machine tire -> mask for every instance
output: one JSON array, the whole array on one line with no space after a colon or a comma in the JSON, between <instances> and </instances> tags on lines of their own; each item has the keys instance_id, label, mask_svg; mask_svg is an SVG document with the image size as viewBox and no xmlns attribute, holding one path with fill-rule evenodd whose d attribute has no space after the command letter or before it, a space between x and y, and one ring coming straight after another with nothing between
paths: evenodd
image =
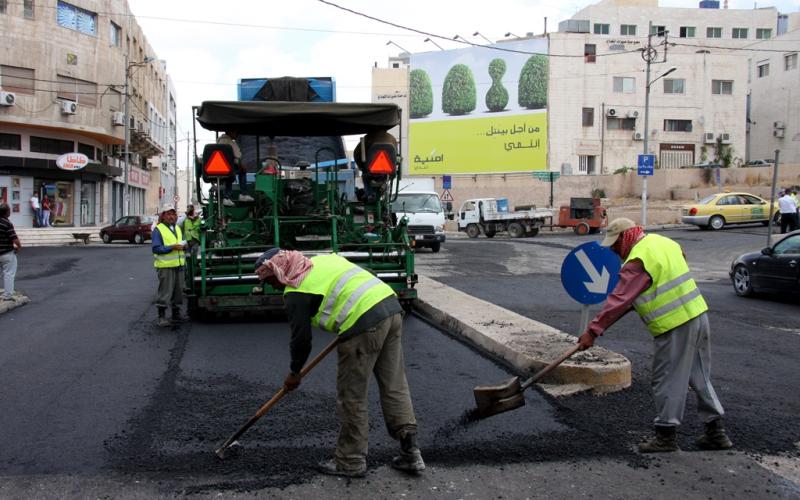
<instances>
[{"instance_id":1,"label":"machine tire","mask_svg":"<svg viewBox=\"0 0 800 500\"><path fill-rule=\"evenodd\" d=\"M485 236L488 238L492 238L496 235L496 231L494 230L486 230L485 232Z\"/></svg>"},{"instance_id":2,"label":"machine tire","mask_svg":"<svg viewBox=\"0 0 800 500\"><path fill-rule=\"evenodd\" d=\"M113 240L108 233L102 233L101 236L102 241L106 244L110 244Z\"/></svg>"},{"instance_id":3,"label":"machine tire","mask_svg":"<svg viewBox=\"0 0 800 500\"><path fill-rule=\"evenodd\" d=\"M510 237L515 238L520 238L525 235L525 231L523 225L517 222L512 222L508 224L507 229Z\"/></svg>"},{"instance_id":4,"label":"machine tire","mask_svg":"<svg viewBox=\"0 0 800 500\"><path fill-rule=\"evenodd\" d=\"M138 233L135 233L133 239L133 243L138 244L142 244L144 243L144 239L142 235Z\"/></svg>"},{"instance_id":5,"label":"machine tire","mask_svg":"<svg viewBox=\"0 0 800 500\"><path fill-rule=\"evenodd\" d=\"M471 223L473 224L469 224L466 228L466 231L467 235L471 238L477 238L480 234L480 229L477 224Z\"/></svg>"},{"instance_id":6,"label":"machine tire","mask_svg":"<svg viewBox=\"0 0 800 500\"><path fill-rule=\"evenodd\" d=\"M589 234L591 229L588 223L584 222L579 222L574 228L574 230L575 234L583 236Z\"/></svg>"},{"instance_id":7,"label":"machine tire","mask_svg":"<svg viewBox=\"0 0 800 500\"><path fill-rule=\"evenodd\" d=\"M713 230L719 230L725 227L725 218L720 215L713 215L709 220L708 227Z\"/></svg>"},{"instance_id":8,"label":"machine tire","mask_svg":"<svg viewBox=\"0 0 800 500\"><path fill-rule=\"evenodd\" d=\"M743 264L739 264L734 268L733 279L732 281L735 293L739 296L745 297L754 295L751 278L748 268Z\"/></svg>"},{"instance_id":9,"label":"machine tire","mask_svg":"<svg viewBox=\"0 0 800 500\"><path fill-rule=\"evenodd\" d=\"M433 253L437 253L440 251L441 247L441 243L439 242L433 242L430 247Z\"/></svg>"},{"instance_id":10,"label":"machine tire","mask_svg":"<svg viewBox=\"0 0 800 500\"><path fill-rule=\"evenodd\" d=\"M539 228L537 227L535 227L530 230L531 231L526 232L525 236L528 237L533 237L537 236L539 232Z\"/></svg>"}]
</instances>

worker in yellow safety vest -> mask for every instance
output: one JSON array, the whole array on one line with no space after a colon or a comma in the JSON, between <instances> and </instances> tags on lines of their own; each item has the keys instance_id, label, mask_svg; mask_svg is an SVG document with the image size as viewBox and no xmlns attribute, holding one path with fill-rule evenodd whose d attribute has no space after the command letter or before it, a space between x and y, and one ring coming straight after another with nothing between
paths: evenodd
<instances>
[{"instance_id":1,"label":"worker in yellow safety vest","mask_svg":"<svg viewBox=\"0 0 800 500\"><path fill-rule=\"evenodd\" d=\"M714 450L728 449L733 446L722 425L723 408L710 381L710 328L706 312L708 308L691 274L680 245L669 238L656 234L645 234L643 228L626 218L619 218L610 223L600 246L608 247L622 258L624 263L619 274L619 281L601 310L590 323L578 342L583 350L590 348L598 336L633 308L643 320L654 339L654 353L652 365L652 385L657 411L655 422L655 437L639 445L641 452L662 452L677 451L676 431L683 418L687 387L691 387L697 395L699 415L705 422L705 433L695 442L700 448Z\"/></svg>"},{"instance_id":2,"label":"worker in yellow safety vest","mask_svg":"<svg viewBox=\"0 0 800 500\"><path fill-rule=\"evenodd\" d=\"M158 326L165 327L185 321L180 310L183 300L183 273L185 258L183 249L186 245L180 227L176 225L177 213L173 205L165 205L160 214L159 221L151 235L154 264L158 278L158 293L156 303L158 314ZM171 322L166 317L166 307L171 307Z\"/></svg>"},{"instance_id":3,"label":"worker in yellow safety vest","mask_svg":"<svg viewBox=\"0 0 800 500\"><path fill-rule=\"evenodd\" d=\"M366 473L366 459L368 444L368 389L371 372L377 379L385 424L391 436L400 441L401 453L393 459L392 466L405 472L420 473L425 467L416 439L417 425L405 372L401 340L402 330L401 306L394 291L371 273L335 254L315 256L309 259L299 252L270 249L256 261L256 272L261 279L277 290L282 290L291 332L290 352L291 358L290 371L284 381L285 390L291 391L297 388L301 381L299 374L311 351L312 326L334 333L342 339L338 345L337 404L340 426L334 457L318 464L317 469L324 474L351 477L363 477Z\"/></svg>"}]
</instances>

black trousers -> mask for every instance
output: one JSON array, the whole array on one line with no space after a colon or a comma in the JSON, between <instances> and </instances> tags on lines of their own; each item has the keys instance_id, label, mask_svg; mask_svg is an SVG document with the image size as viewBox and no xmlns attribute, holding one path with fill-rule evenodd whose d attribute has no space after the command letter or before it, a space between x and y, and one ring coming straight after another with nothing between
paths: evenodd
<instances>
[{"instance_id":1,"label":"black trousers","mask_svg":"<svg viewBox=\"0 0 800 500\"><path fill-rule=\"evenodd\" d=\"M798 229L798 213L781 213L781 235Z\"/></svg>"}]
</instances>

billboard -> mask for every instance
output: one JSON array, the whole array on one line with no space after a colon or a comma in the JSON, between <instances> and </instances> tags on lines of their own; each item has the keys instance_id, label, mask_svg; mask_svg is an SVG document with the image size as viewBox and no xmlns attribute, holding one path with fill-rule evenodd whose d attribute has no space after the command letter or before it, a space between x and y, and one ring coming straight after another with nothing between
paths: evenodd
<instances>
[{"instance_id":1,"label":"billboard","mask_svg":"<svg viewBox=\"0 0 800 500\"><path fill-rule=\"evenodd\" d=\"M491 45L504 50L481 47L413 54L410 59L411 70L409 85L409 174L414 175L434 175L460 173L494 173L542 170L547 169L547 116L548 72L547 39L539 38Z\"/></svg>"}]
</instances>

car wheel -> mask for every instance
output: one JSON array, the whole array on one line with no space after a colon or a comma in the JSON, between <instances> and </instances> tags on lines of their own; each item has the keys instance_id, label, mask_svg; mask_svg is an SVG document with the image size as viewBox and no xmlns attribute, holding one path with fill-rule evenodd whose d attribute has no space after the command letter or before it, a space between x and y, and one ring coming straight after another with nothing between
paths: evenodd
<instances>
[{"instance_id":1,"label":"car wheel","mask_svg":"<svg viewBox=\"0 0 800 500\"><path fill-rule=\"evenodd\" d=\"M142 244L144 243L144 239L142 235L138 233L136 233L135 235L134 233L133 242L136 244Z\"/></svg>"},{"instance_id":2,"label":"car wheel","mask_svg":"<svg viewBox=\"0 0 800 500\"><path fill-rule=\"evenodd\" d=\"M480 234L480 230L477 224L469 224L466 229L466 231L467 235L471 238L477 238Z\"/></svg>"},{"instance_id":3,"label":"car wheel","mask_svg":"<svg viewBox=\"0 0 800 500\"><path fill-rule=\"evenodd\" d=\"M519 223L513 222L508 224L507 230L509 234L512 238L521 238L525 233L524 227Z\"/></svg>"},{"instance_id":4,"label":"car wheel","mask_svg":"<svg viewBox=\"0 0 800 500\"><path fill-rule=\"evenodd\" d=\"M441 243L439 242L434 242L436 243L432 243L430 247L433 253L437 253L440 251L441 247Z\"/></svg>"},{"instance_id":5,"label":"car wheel","mask_svg":"<svg viewBox=\"0 0 800 500\"><path fill-rule=\"evenodd\" d=\"M574 229L575 234L580 235L588 235L591 229L587 222L581 222L575 226Z\"/></svg>"},{"instance_id":6,"label":"car wheel","mask_svg":"<svg viewBox=\"0 0 800 500\"><path fill-rule=\"evenodd\" d=\"M102 241L106 244L110 244L112 241L112 239L108 233L102 233L101 236Z\"/></svg>"},{"instance_id":7,"label":"car wheel","mask_svg":"<svg viewBox=\"0 0 800 500\"><path fill-rule=\"evenodd\" d=\"M736 294L743 297L752 295L753 292L750 273L746 266L742 264L738 264L734 269L733 278L733 284Z\"/></svg>"},{"instance_id":8,"label":"car wheel","mask_svg":"<svg viewBox=\"0 0 800 500\"><path fill-rule=\"evenodd\" d=\"M713 230L718 230L722 229L725 225L725 219L719 215L715 215L710 218L709 223L709 228Z\"/></svg>"}]
</instances>

